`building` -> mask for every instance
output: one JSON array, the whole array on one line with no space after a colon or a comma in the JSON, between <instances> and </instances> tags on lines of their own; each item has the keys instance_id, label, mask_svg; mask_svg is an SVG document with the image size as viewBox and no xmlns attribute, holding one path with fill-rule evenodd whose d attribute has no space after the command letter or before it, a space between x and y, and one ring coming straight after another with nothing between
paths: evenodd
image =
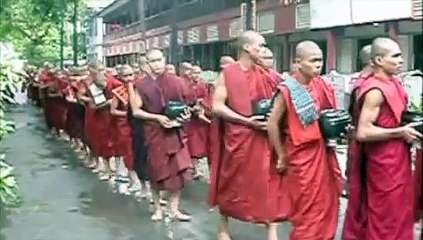
<instances>
[{"instance_id":1,"label":"building","mask_svg":"<svg viewBox=\"0 0 423 240\"><path fill-rule=\"evenodd\" d=\"M87 52L87 60L103 60L103 47L102 47L104 31L103 30L103 22L102 18L97 16L97 13L101 11L105 7L110 4L114 0L86 0L87 7L90 13L86 22L85 23L86 40Z\"/></svg>"},{"instance_id":2,"label":"building","mask_svg":"<svg viewBox=\"0 0 423 240\"><path fill-rule=\"evenodd\" d=\"M336 69L340 72L352 72L358 69L357 57L359 49L377 36L390 36L396 38L402 45L406 61L406 69L421 67L421 57L418 53L422 42L421 0L301 0L294 4L289 0L255 0L254 5L256 30L265 36L268 44L275 54L275 67L279 70L288 70L294 56L295 45L302 40L308 39L315 40L325 53L325 70ZM232 42L245 27L246 6L243 0L176 0L172 1L162 0L117 0L98 13L106 25L106 30L103 45L103 52L108 65L134 61L149 48L162 48L173 63L187 60L199 64L206 69L216 69L218 58L224 54L236 56Z\"/></svg>"}]
</instances>

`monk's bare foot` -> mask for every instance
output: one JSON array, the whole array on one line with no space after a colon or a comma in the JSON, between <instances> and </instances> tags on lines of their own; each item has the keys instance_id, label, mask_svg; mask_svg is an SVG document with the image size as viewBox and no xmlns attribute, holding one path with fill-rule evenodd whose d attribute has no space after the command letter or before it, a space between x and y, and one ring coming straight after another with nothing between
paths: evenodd
<instances>
[{"instance_id":1,"label":"monk's bare foot","mask_svg":"<svg viewBox=\"0 0 423 240\"><path fill-rule=\"evenodd\" d=\"M165 199L160 199L160 205L165 206L167 205L168 201L164 200Z\"/></svg>"},{"instance_id":2,"label":"monk's bare foot","mask_svg":"<svg viewBox=\"0 0 423 240\"><path fill-rule=\"evenodd\" d=\"M220 240L231 240L231 238L229 234L230 233L224 232L219 232L217 236L217 239Z\"/></svg>"},{"instance_id":3,"label":"monk's bare foot","mask_svg":"<svg viewBox=\"0 0 423 240\"><path fill-rule=\"evenodd\" d=\"M152 216L151 215L151 220L154 221L161 221L163 218L163 214L162 210L156 210Z\"/></svg>"},{"instance_id":4,"label":"monk's bare foot","mask_svg":"<svg viewBox=\"0 0 423 240\"><path fill-rule=\"evenodd\" d=\"M110 174L106 172L99 172L99 180L101 181L105 181L109 180L110 176Z\"/></svg>"},{"instance_id":5,"label":"monk's bare foot","mask_svg":"<svg viewBox=\"0 0 423 240\"><path fill-rule=\"evenodd\" d=\"M174 220L177 220L183 222L188 222L192 220L192 216L188 214L185 214L179 211L175 212L177 213L170 214L170 216L169 217Z\"/></svg>"}]
</instances>

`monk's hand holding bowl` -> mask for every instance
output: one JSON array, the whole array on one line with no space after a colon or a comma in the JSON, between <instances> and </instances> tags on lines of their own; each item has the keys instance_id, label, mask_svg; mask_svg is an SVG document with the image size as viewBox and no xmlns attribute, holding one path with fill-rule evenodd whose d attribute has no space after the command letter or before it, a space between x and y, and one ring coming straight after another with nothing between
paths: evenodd
<instances>
[{"instance_id":1,"label":"monk's hand holding bowl","mask_svg":"<svg viewBox=\"0 0 423 240\"><path fill-rule=\"evenodd\" d=\"M249 117L247 120L247 125L257 130L266 131L267 131L267 124L266 117L261 115L256 115Z\"/></svg>"},{"instance_id":2,"label":"monk's hand holding bowl","mask_svg":"<svg viewBox=\"0 0 423 240\"><path fill-rule=\"evenodd\" d=\"M419 140L423 138L423 135L414 128L423 124L422 122L412 122L414 123L410 123L402 127L401 136L409 143L415 143L419 141Z\"/></svg>"},{"instance_id":3,"label":"monk's hand holding bowl","mask_svg":"<svg viewBox=\"0 0 423 240\"><path fill-rule=\"evenodd\" d=\"M180 117L176 118L176 121L182 124L185 123L190 120L191 116L191 111L190 113L189 109L186 109L182 115Z\"/></svg>"},{"instance_id":4,"label":"monk's hand holding bowl","mask_svg":"<svg viewBox=\"0 0 423 240\"><path fill-rule=\"evenodd\" d=\"M164 128L172 128L174 127L174 123L172 123L172 122L169 118L164 115L158 115L157 118L157 123L158 121L160 125Z\"/></svg>"},{"instance_id":5,"label":"monk's hand holding bowl","mask_svg":"<svg viewBox=\"0 0 423 240\"><path fill-rule=\"evenodd\" d=\"M349 124L345 129L345 133L341 133L341 137L345 138L349 140L351 140L355 138L356 130L355 126Z\"/></svg>"}]
</instances>

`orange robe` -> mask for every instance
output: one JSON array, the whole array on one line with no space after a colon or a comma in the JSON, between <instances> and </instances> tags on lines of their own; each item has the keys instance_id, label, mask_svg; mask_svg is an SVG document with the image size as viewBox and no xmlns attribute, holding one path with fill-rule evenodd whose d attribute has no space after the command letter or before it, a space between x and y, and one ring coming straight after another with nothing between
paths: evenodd
<instances>
[{"instance_id":1,"label":"orange robe","mask_svg":"<svg viewBox=\"0 0 423 240\"><path fill-rule=\"evenodd\" d=\"M191 165L191 161L184 138L183 128L165 129L161 127L159 123L151 121L143 121L145 139L148 152L147 165L147 171L152 187L157 190L162 190L177 191L182 189L191 176L188 170ZM143 102L143 109L148 112L158 114L163 114L166 105L168 101L174 101L187 102L187 93L183 80L176 76L169 75L165 73L154 80L147 76L136 86Z\"/></svg>"},{"instance_id":2,"label":"orange robe","mask_svg":"<svg viewBox=\"0 0 423 240\"><path fill-rule=\"evenodd\" d=\"M344 239L406 240L413 239L413 184L410 161L410 149L407 143L402 139L391 139L378 142L361 143L356 141L350 144L349 155L350 160L348 172L349 184L351 194L346 214L343 235ZM400 126L402 115L407 106L407 96L399 81L393 78L389 79L375 75L371 75L359 85L354 110L354 118L358 120L361 109L359 107L368 91L375 88L380 89L386 100L381 107L379 115L375 124L385 128L395 128Z\"/></svg>"},{"instance_id":3,"label":"orange robe","mask_svg":"<svg viewBox=\"0 0 423 240\"><path fill-rule=\"evenodd\" d=\"M209 196L209 204L218 206L222 215L244 221L258 223L266 223L282 221L287 217L286 206L286 199L282 183L282 177L275 169L276 163L271 157L272 152L266 132L256 130L246 126L220 120L215 120L222 124L215 129L222 132L215 132L217 139L213 139L213 146L218 148L212 150L211 158L211 182ZM253 105L258 101L272 98L277 83L265 75L262 69L255 67L246 72L242 71L239 64L235 63L226 67L223 71L228 96L227 105L234 111L245 116L251 116L253 112Z\"/></svg>"},{"instance_id":4,"label":"orange robe","mask_svg":"<svg viewBox=\"0 0 423 240\"><path fill-rule=\"evenodd\" d=\"M306 127L302 125L292 103L289 91L284 85L279 85L279 89L286 104L286 115L283 122L283 145L288 161L287 171L284 176L286 187L282 191L291 198L289 218L293 227L290 237L293 240L301 240L334 239L337 227L338 219L339 198L342 190L342 177L334 149L328 148L323 138L317 121ZM319 111L335 107L335 99L334 90L320 78L314 78L306 87L315 103L316 109Z\"/></svg>"},{"instance_id":5,"label":"orange robe","mask_svg":"<svg viewBox=\"0 0 423 240\"><path fill-rule=\"evenodd\" d=\"M199 119L195 116L194 116L187 125L186 129L187 133L188 141L188 147L191 157L196 158L200 158L206 156L207 152L206 146L207 142L209 124ZM199 101L203 102L207 95L207 87L202 83L190 83L190 97L192 101Z\"/></svg>"}]
</instances>

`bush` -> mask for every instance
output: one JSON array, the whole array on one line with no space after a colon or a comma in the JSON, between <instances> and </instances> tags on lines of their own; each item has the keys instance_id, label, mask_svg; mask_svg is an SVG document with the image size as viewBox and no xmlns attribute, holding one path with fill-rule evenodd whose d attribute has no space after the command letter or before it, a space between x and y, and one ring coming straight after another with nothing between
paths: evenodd
<instances>
[{"instance_id":1,"label":"bush","mask_svg":"<svg viewBox=\"0 0 423 240\"><path fill-rule=\"evenodd\" d=\"M4 139L15 130L15 122L7 118L8 109L15 104L14 97L18 90L18 83L23 80L19 72L14 69L12 63L8 64L0 64L0 144L3 144ZM6 161L6 155L1 153L0 158L0 203L5 206L10 206L18 203L17 184L13 173L13 169Z\"/></svg>"}]
</instances>

